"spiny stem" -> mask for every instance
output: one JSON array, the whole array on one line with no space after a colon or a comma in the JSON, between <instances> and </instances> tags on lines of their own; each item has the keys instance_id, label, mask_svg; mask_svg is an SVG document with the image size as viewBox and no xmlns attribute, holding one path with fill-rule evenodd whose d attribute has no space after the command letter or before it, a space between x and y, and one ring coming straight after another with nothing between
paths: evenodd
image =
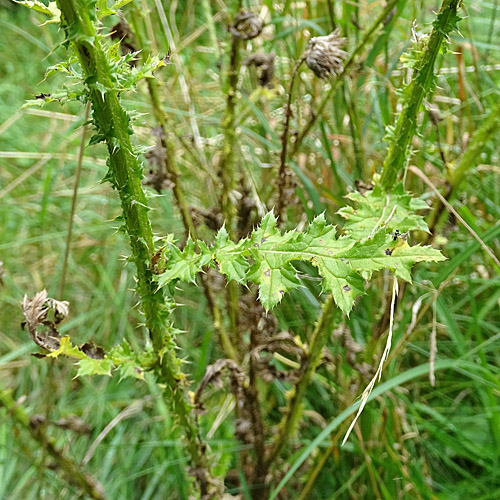
<instances>
[{"instance_id":1,"label":"spiny stem","mask_svg":"<svg viewBox=\"0 0 500 500\"><path fill-rule=\"evenodd\" d=\"M416 126L416 116L422 102L429 88L435 61L443 40L449 33L452 27L450 21L451 16L456 16L460 0L444 0L435 22L427 47L421 58L416 70L417 73L412 81L411 93L405 107L399 117L395 132L393 141L386 157L382 173L381 182L384 188L389 190L396 180L398 172L403 166L404 159ZM376 339L386 330L390 315L390 309L389 304L374 330ZM437 223L436 215L444 209L444 204L440 204L435 211L429 227L434 228ZM402 298L405 288L403 283L395 305L396 310ZM450 187L443 198L449 199L451 192ZM495 110L489 116L494 120ZM477 148L481 144L477 141ZM470 159L475 156L471 153ZM466 160L467 165L470 160Z\"/></svg>"},{"instance_id":2,"label":"spiny stem","mask_svg":"<svg viewBox=\"0 0 500 500\"><path fill-rule=\"evenodd\" d=\"M278 458L282 451L289 441L295 430L302 411L302 405L307 389L318 366L321 360L322 350L331 334L332 330L332 326L337 316L338 310L335 306L333 296L330 296L324 304L309 343L309 349L308 358L303 369L302 375L295 388L294 394L289 406L288 411L284 419L280 424L280 428L275 440L274 446L266 459L266 463L268 467Z\"/></svg>"},{"instance_id":3,"label":"spiny stem","mask_svg":"<svg viewBox=\"0 0 500 500\"><path fill-rule=\"evenodd\" d=\"M91 498L95 500L105 500L105 495L99 482L91 475L83 471L81 465L76 463L67 457L56 445L56 444L46 433L43 425L37 425L31 420L23 409L12 397L9 391L3 390L0 393L0 407L4 406L9 415L17 425L28 431L33 439L39 442L44 451L48 453L64 473L69 482L77 486Z\"/></svg>"},{"instance_id":4,"label":"spiny stem","mask_svg":"<svg viewBox=\"0 0 500 500\"><path fill-rule=\"evenodd\" d=\"M396 182L398 173L403 167L413 135L416 129L417 116L424 98L431 88L432 84L434 66L443 41L448 35L453 27L453 22L457 15L457 10L460 0L444 0L437 16L426 48L418 63L409 91L409 96L406 102L397 122L393 138L383 168L381 176L381 186L388 191Z\"/></svg>"},{"instance_id":5,"label":"spiny stem","mask_svg":"<svg viewBox=\"0 0 500 500\"><path fill-rule=\"evenodd\" d=\"M94 125L107 144L109 156L108 160L109 170L107 178L120 195L125 227L129 236L133 260L137 269L137 289L140 296L147 326L158 357L156 371L160 381L165 385L165 396L182 429L186 444L203 498L217 498L219 491L215 481L210 475L205 450L192 409L185 396L185 377L180 368L180 362L175 353L175 343L169 323L169 309L163 291L156 285L151 267L151 258L155 252L153 233L148 215L147 199L141 184L142 169L131 145L129 126L130 119L120 102L112 80L111 67L91 19L91 4L83 0L56 0L61 13L61 23L82 67L87 85L88 97L92 107Z\"/></svg>"}]
</instances>

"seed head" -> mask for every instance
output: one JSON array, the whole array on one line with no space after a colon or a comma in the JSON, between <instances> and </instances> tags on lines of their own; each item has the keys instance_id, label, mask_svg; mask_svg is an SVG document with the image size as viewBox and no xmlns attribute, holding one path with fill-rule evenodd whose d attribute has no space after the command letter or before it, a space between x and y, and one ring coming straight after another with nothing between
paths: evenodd
<instances>
[{"instance_id":1,"label":"seed head","mask_svg":"<svg viewBox=\"0 0 500 500\"><path fill-rule=\"evenodd\" d=\"M340 48L345 44L346 39L339 36L340 34L339 30L336 30L327 36L314 37L310 40L304 55L305 60L307 65L319 78L326 79L330 77L339 75L343 69L343 62L348 54Z\"/></svg>"},{"instance_id":2,"label":"seed head","mask_svg":"<svg viewBox=\"0 0 500 500\"><path fill-rule=\"evenodd\" d=\"M255 38L262 32L264 25L263 20L258 16L249 12L239 12L235 17L233 25L230 26L230 31L233 35L233 36L242 40L249 40Z\"/></svg>"}]
</instances>

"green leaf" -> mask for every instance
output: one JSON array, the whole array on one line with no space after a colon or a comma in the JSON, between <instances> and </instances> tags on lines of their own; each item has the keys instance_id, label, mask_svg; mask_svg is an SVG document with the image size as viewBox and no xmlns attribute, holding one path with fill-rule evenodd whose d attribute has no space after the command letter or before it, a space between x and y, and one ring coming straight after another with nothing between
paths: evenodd
<instances>
[{"instance_id":1,"label":"green leaf","mask_svg":"<svg viewBox=\"0 0 500 500\"><path fill-rule=\"evenodd\" d=\"M248 240L242 240L239 244L235 244L230 240L227 232L224 226L218 232L212 251L212 255L218 265L220 272L226 276L228 280L233 280L244 284L249 267L248 263L242 254L246 246L248 246Z\"/></svg>"},{"instance_id":2,"label":"green leaf","mask_svg":"<svg viewBox=\"0 0 500 500\"><path fill-rule=\"evenodd\" d=\"M83 376L100 375L104 375L111 376L111 371L113 367L113 363L110 359L106 358L102 359L96 359L88 357L80 360L78 364L79 368L77 373L77 377Z\"/></svg>"},{"instance_id":3,"label":"green leaf","mask_svg":"<svg viewBox=\"0 0 500 500\"><path fill-rule=\"evenodd\" d=\"M113 3L111 7L108 7L107 0L97 0L98 18L101 19L117 13L115 12L132 1L133 0L119 0Z\"/></svg>"},{"instance_id":4,"label":"green leaf","mask_svg":"<svg viewBox=\"0 0 500 500\"><path fill-rule=\"evenodd\" d=\"M60 347L56 350L46 355L46 357L51 357L55 358L61 355L82 359L86 358L86 355L77 347L72 345L71 341L69 336L65 336L60 339Z\"/></svg>"},{"instance_id":5,"label":"green leaf","mask_svg":"<svg viewBox=\"0 0 500 500\"><path fill-rule=\"evenodd\" d=\"M195 246L193 240L189 238L183 251L179 250L177 246L171 243L169 245L164 255L168 262L167 269L159 278L159 282L161 286L165 285L174 280L179 280L187 282L194 282L196 274L201 271L202 267L201 255L195 252Z\"/></svg>"},{"instance_id":6,"label":"green leaf","mask_svg":"<svg viewBox=\"0 0 500 500\"><path fill-rule=\"evenodd\" d=\"M404 241L398 239L395 243L392 234L386 234L381 230L375 237L358 243L350 250L344 253L342 257L346 258L349 265L355 271L367 273L368 278L373 271L384 269L390 269L395 272L396 276L405 280L411 282L411 269L416 262L427 261L442 261L446 258L437 250L429 246L422 247L418 245L411 247Z\"/></svg>"},{"instance_id":7,"label":"green leaf","mask_svg":"<svg viewBox=\"0 0 500 500\"><path fill-rule=\"evenodd\" d=\"M268 260L263 260L253 265L247 278L251 281L259 285L259 299L266 310L269 310L279 303L283 297L285 293L300 286L300 282L296 276L296 270L289 264L284 264L278 267L271 268Z\"/></svg>"},{"instance_id":8,"label":"green leaf","mask_svg":"<svg viewBox=\"0 0 500 500\"><path fill-rule=\"evenodd\" d=\"M14 0L15 2L35 11L40 12L51 17L51 19L43 24L60 22L60 15L61 13L55 2L50 2L46 5L38 0Z\"/></svg>"},{"instance_id":9,"label":"green leaf","mask_svg":"<svg viewBox=\"0 0 500 500\"><path fill-rule=\"evenodd\" d=\"M110 351L108 357L118 369L120 375L120 379L131 377L144 380L144 370L142 367L137 355L131 350L130 346L125 339L121 344L113 347Z\"/></svg>"},{"instance_id":10,"label":"green leaf","mask_svg":"<svg viewBox=\"0 0 500 500\"><path fill-rule=\"evenodd\" d=\"M404 191L402 184L398 184L390 193L386 193L377 185L374 189L363 194L356 192L350 193L347 197L355 203L355 207L344 207L337 212L346 219L345 231L354 238L359 240L373 236L379 230L383 228L393 232L397 229L402 233L412 230L428 231L428 227L422 216L416 215L415 211L429 208L425 201L419 198L412 198L409 193Z\"/></svg>"},{"instance_id":11,"label":"green leaf","mask_svg":"<svg viewBox=\"0 0 500 500\"><path fill-rule=\"evenodd\" d=\"M230 240L224 227L218 232L214 245L210 248L200 244L201 253L196 251L193 242L189 241L182 252L170 243L166 272L159 277L160 284L164 285L174 280L193 281L195 275L205 265L215 263L228 280L234 280L240 283L252 282L259 286L259 299L266 310L276 306L282 299L285 293L301 285L292 261L309 261L316 267L322 279L323 291L332 294L336 304L346 315L350 312L357 297L364 293L364 282L375 270L390 269L400 278L411 282L411 269L416 262L445 260L441 253L431 247L409 246L403 233L413 229L427 230L423 217L415 214L415 210L427 208L425 201L412 199L400 184L391 194L386 194L378 187L364 195L353 193L349 197L359 206L344 209L340 212L347 220L344 236L338 237L334 226L328 225L323 214L316 217L305 232L292 231L282 234L277 227L277 222L273 213L268 213L249 237L235 243Z\"/></svg>"}]
</instances>

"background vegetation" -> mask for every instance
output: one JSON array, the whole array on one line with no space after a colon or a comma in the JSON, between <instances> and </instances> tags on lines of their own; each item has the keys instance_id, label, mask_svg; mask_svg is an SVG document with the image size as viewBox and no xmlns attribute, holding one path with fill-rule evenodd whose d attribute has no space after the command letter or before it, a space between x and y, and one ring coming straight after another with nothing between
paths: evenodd
<instances>
[{"instance_id":1,"label":"background vegetation","mask_svg":"<svg viewBox=\"0 0 500 500\"><path fill-rule=\"evenodd\" d=\"M69 360L41 360L28 355L37 349L20 326L23 318L20 302L45 287L51 297L70 301L70 316L59 329L80 345L92 338L107 350L126 339L137 351L149 341L133 290L135 267L124 258L130 254L126 235L116 230L121 209L118 196L106 182L106 148L101 144L84 149L66 278L62 274L80 147L93 135L84 129L85 107L79 102L23 107L24 102L62 87L65 74L42 80L47 68L67 58L62 31L53 25L40 27L43 17L12 3L0 2L0 261L0 391L9 388L23 414L44 416L44 431L73 463L80 464L104 486L106 499L188 499L187 457L172 417L153 380L99 376L74 378L77 371ZM500 499L500 379L500 269L454 214L441 207L433 190L410 168L405 175L405 186L434 207L427 215L433 242L448 257L446 263L416 265L413 284L405 287L395 318L393 346L376 398L369 403L345 446L339 447L350 420L343 411L351 406L372 377L384 347L392 285L391 272L377 273L349 316L335 329L305 398L300 428L275 464L269 494L285 499L384 498ZM227 29L238 6L219 1L171 1L135 0L122 9L144 50L169 56L168 64L155 72L159 100L173 134L169 138L198 237L210 243L221 223L219 172L230 127L233 131L235 178L237 236L245 236L277 202L275 184L291 74L311 37L325 35L339 26L350 54L386 3L377 0L280 2L246 0L242 4L267 22L262 35L240 46L242 65L231 125L227 120L231 36ZM288 206L283 215L283 228L302 227L323 211L330 223L344 225L337 211L348 203L344 196L380 172L387 151L386 135L398 109L398 89L412 78L412 69L400 57L429 33L440 1L397 1L395 11L371 37L344 78L337 83L321 81L304 64L299 68L292 101L290 155L286 184ZM419 116L410 164L423 171L494 254L500 254L500 193L498 143L500 49L498 1L479 0L462 5L459 30L452 33L448 52L436 59L437 86ZM0 499L78 498L86 495L40 443L5 404L0 407ZM162 171L162 150L148 81L140 82L135 92L123 94L122 102L135 116L136 143L153 147L143 153L154 233L173 236L182 245L186 231L173 193L171 176ZM215 456L217 474L225 477L226 495L253 498L245 473L250 450L235 435L232 394L224 377L222 389L210 385L203 399L202 432ZM194 392L210 364L223 356L203 287L178 283L175 324L182 332L176 338ZM269 316L257 312L251 293L244 295L237 314L241 330L247 333L254 322L265 321L264 330L275 335L286 331L307 343L321 308L321 285L313 266L299 264L304 287L291 291ZM271 438L293 384L272 371L260 386L260 406ZM244 62L255 51L274 52L274 76L265 87L258 85L262 70ZM283 372L300 362L292 351L276 352L272 366ZM228 289L217 275L208 276L222 304ZM88 423L87 429L53 424L73 415ZM314 124L296 152L297 134L313 119ZM435 385L429 381L429 356L435 352ZM337 85L321 113L315 114L332 85ZM120 17L103 20L108 34ZM427 241L424 232L414 240Z\"/></svg>"}]
</instances>

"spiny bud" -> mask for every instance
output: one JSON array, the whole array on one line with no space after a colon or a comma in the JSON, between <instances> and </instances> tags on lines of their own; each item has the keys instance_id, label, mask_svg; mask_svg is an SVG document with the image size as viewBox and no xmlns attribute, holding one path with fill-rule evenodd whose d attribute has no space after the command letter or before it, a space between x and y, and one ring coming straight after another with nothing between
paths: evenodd
<instances>
[{"instance_id":1,"label":"spiny bud","mask_svg":"<svg viewBox=\"0 0 500 500\"><path fill-rule=\"evenodd\" d=\"M348 54L340 48L345 44L346 39L339 36L340 34L339 30L336 30L327 36L314 37L310 40L304 55L305 60L307 65L319 78L326 79L331 76L337 76L343 71L343 62Z\"/></svg>"},{"instance_id":2,"label":"spiny bud","mask_svg":"<svg viewBox=\"0 0 500 500\"><path fill-rule=\"evenodd\" d=\"M231 25L230 30L234 37L244 40L249 40L255 38L262 32L264 25L263 20L258 16L249 12L239 12L235 17L233 25Z\"/></svg>"}]
</instances>

